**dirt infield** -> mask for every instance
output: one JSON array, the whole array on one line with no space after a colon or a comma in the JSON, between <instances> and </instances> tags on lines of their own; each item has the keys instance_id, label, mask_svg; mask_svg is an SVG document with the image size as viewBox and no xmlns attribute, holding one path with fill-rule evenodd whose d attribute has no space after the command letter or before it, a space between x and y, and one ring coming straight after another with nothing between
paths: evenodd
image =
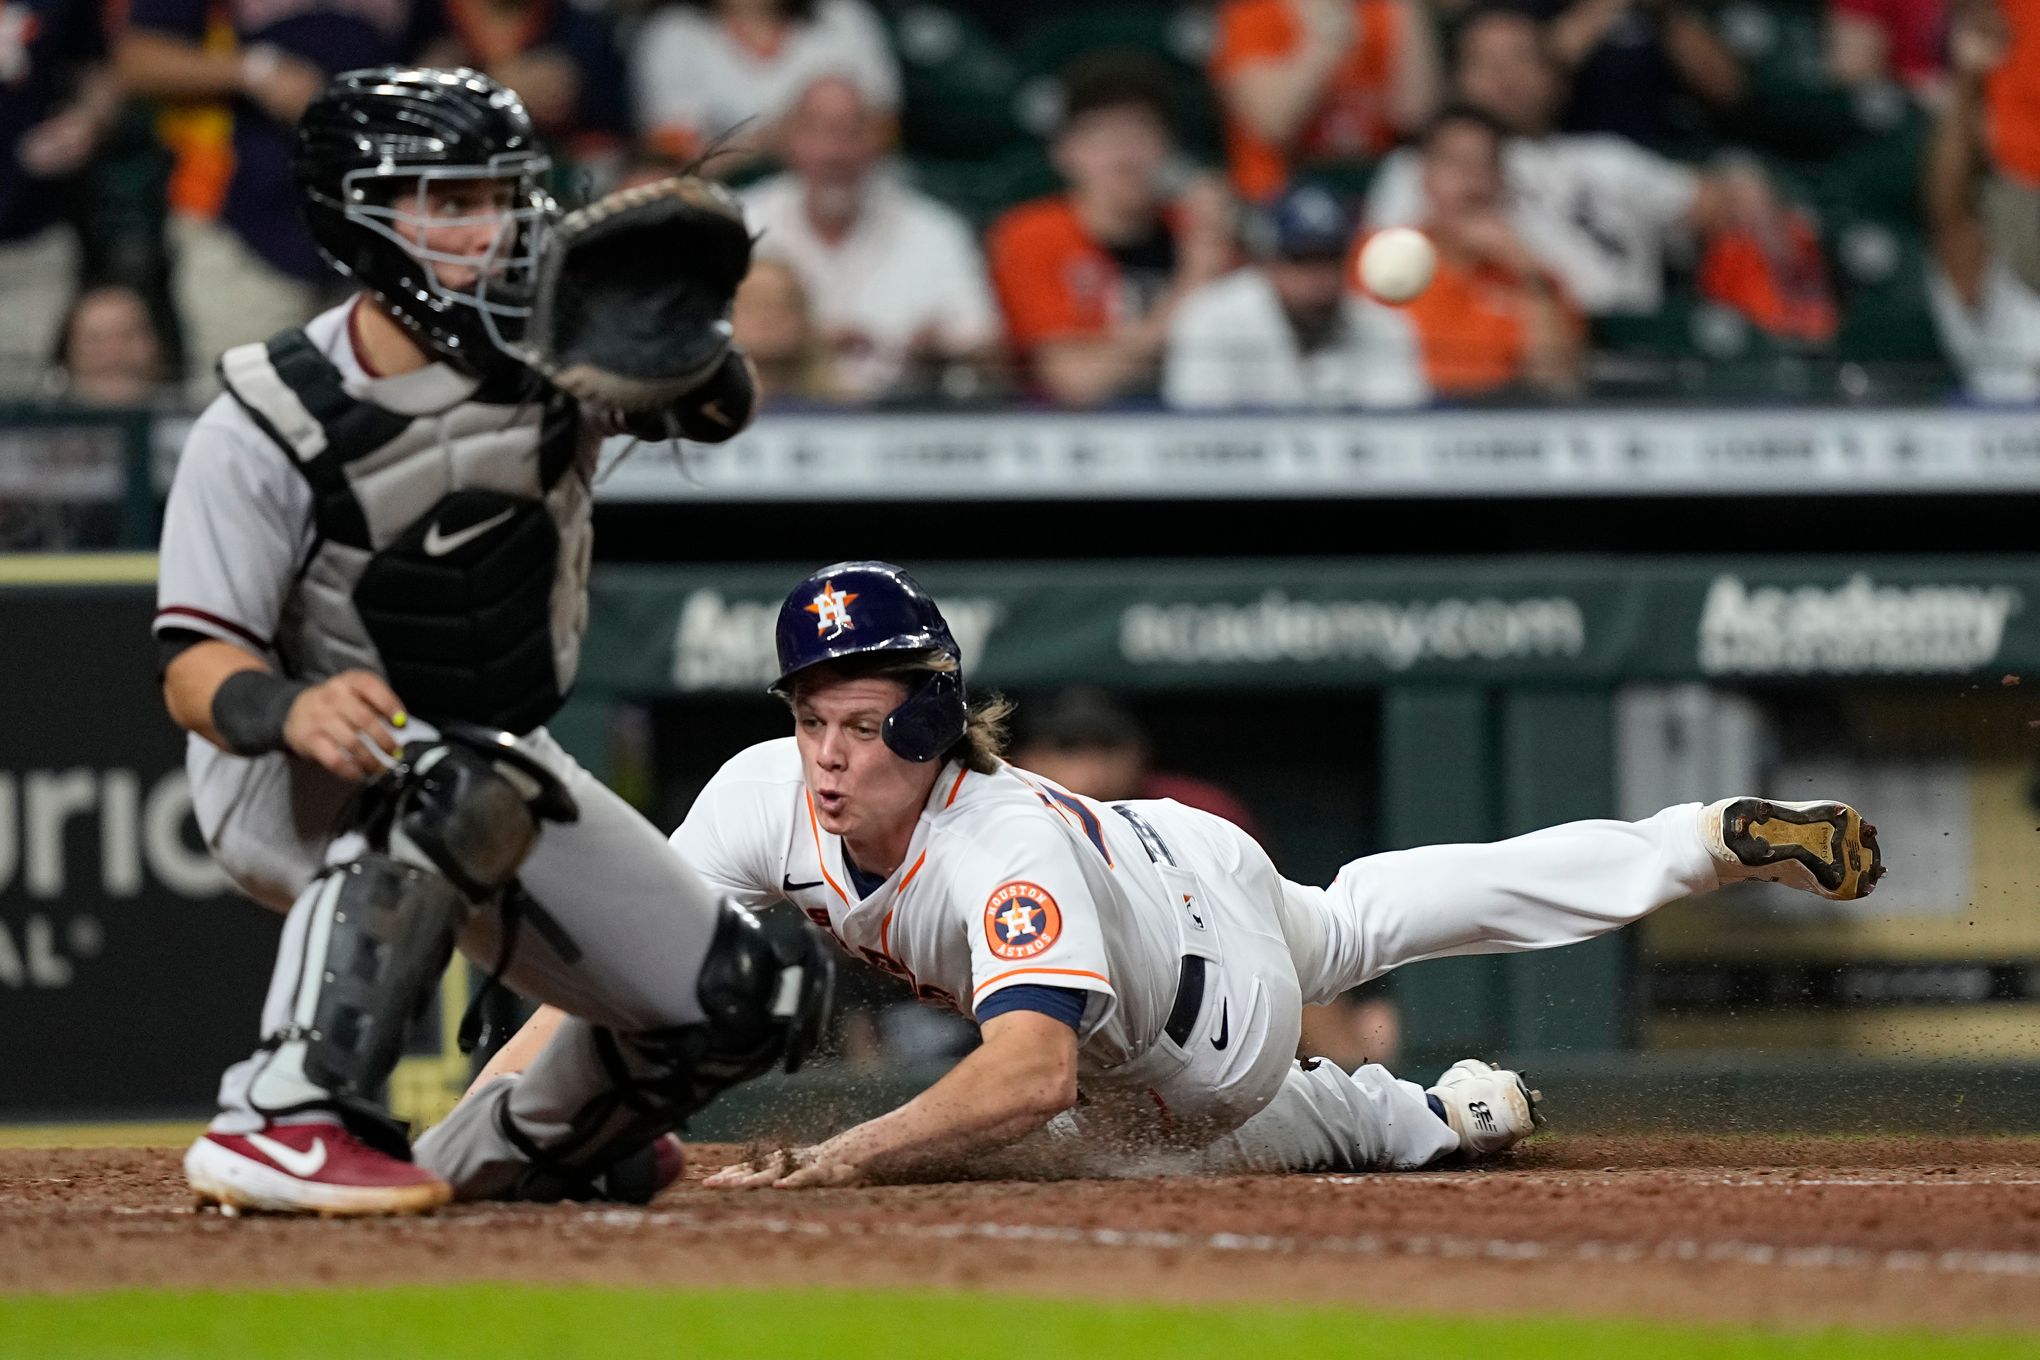
<instances>
[{"instance_id":1,"label":"dirt infield","mask_svg":"<svg viewBox=\"0 0 2040 1360\"><path fill-rule=\"evenodd\" d=\"M1293 1299L1433 1311L1577 1313L1699 1320L1896 1326L2040 1328L2040 1140L1975 1138L1658 1138L1573 1135L1542 1138L1489 1169L1393 1175L972 1184L797 1192L712 1192L691 1183L694 1173L727 1161L730 1149L696 1148L690 1179L647 1209L475 1205L407 1221L232 1220L193 1211L172 1150L24 1149L0 1151L0 1290L69 1290L151 1285L206 1288L525 1279L621 1284L741 1284L960 1287L1186 1301Z\"/></svg>"}]
</instances>

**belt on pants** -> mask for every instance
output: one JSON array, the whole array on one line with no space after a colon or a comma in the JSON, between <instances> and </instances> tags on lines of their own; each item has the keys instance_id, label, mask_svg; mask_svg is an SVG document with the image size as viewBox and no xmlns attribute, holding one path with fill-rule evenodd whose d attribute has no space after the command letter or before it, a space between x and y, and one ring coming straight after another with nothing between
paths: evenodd
<instances>
[{"instance_id":1,"label":"belt on pants","mask_svg":"<svg viewBox=\"0 0 2040 1360\"><path fill-rule=\"evenodd\" d=\"M1164 1033L1180 1047L1186 1046L1200 1014L1206 988L1208 967L1207 960L1200 956L1187 955L1183 958L1175 1001L1164 1027Z\"/></svg>"},{"instance_id":2,"label":"belt on pants","mask_svg":"<svg viewBox=\"0 0 2040 1360\"><path fill-rule=\"evenodd\" d=\"M1164 1034L1180 1047L1187 1044L1201 1011L1207 983L1208 960L1199 955L1185 955L1182 960L1175 1000L1164 1026ZM1113 803L1112 808L1131 825L1151 861L1175 866L1176 862L1166 843L1150 823L1127 805Z\"/></svg>"}]
</instances>

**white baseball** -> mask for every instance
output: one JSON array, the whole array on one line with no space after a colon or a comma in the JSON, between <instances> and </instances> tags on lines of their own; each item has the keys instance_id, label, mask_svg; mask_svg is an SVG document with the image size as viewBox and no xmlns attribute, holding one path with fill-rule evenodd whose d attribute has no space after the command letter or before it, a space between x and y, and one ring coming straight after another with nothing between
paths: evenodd
<instances>
[{"instance_id":1,"label":"white baseball","mask_svg":"<svg viewBox=\"0 0 2040 1360\"><path fill-rule=\"evenodd\" d=\"M1428 287L1433 277L1437 261L1436 250L1422 233L1414 229L1398 227L1385 229L1373 234L1362 248L1358 263L1359 278L1369 294L1386 304L1402 304L1413 300Z\"/></svg>"}]
</instances>

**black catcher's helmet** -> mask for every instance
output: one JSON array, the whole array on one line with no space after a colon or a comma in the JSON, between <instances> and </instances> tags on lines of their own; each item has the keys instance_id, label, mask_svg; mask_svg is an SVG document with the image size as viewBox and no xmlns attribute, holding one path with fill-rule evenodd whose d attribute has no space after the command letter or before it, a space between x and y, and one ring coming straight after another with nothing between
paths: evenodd
<instances>
[{"instance_id":1,"label":"black catcher's helmet","mask_svg":"<svg viewBox=\"0 0 2040 1360\"><path fill-rule=\"evenodd\" d=\"M529 315L531 285L553 204L544 186L551 164L539 148L527 113L516 94L473 70L384 67L343 73L308 107L297 128L293 162L313 238L330 262L377 296L426 346L457 367L477 373L515 352ZM490 248L482 255L456 255L423 247L400 234L398 226L425 227L427 190L463 181L501 182L509 187L508 205L490 210L488 220L499 224ZM453 288L440 280L445 265L475 274L473 284ZM432 217L435 227L470 226L484 219Z\"/></svg>"}]
</instances>

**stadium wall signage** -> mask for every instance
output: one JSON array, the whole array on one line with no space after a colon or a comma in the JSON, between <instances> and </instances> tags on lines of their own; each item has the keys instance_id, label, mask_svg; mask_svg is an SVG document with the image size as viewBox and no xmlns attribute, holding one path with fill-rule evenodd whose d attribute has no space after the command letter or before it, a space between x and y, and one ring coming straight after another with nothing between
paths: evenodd
<instances>
[{"instance_id":1,"label":"stadium wall signage","mask_svg":"<svg viewBox=\"0 0 2040 1360\"><path fill-rule=\"evenodd\" d=\"M1944 409L1766 411L1709 407L1700 420L1692 410L1452 411L1329 416L1176 414L770 415L737 439L718 446L613 445L606 455L616 464L597 495L614 501L1094 499L1117 496L1195 497L1718 495L1724 486L1777 484L1875 493L2040 490L2040 436L2029 412Z\"/></svg>"},{"instance_id":2,"label":"stadium wall signage","mask_svg":"<svg viewBox=\"0 0 2040 1360\"><path fill-rule=\"evenodd\" d=\"M1501 561L1274 561L912 565L948 611L975 677L1014 688L1055 686L1075 678L1131 689L1209 689L1558 680L1948 677L2040 670L2040 559L1890 559L1867 569L1859 561L1533 558ZM643 694L758 691L774 676L772 627L781 590L812 564L757 567L609 566L595 572L592 628L581 683L595 689Z\"/></svg>"},{"instance_id":3,"label":"stadium wall signage","mask_svg":"<svg viewBox=\"0 0 2040 1360\"><path fill-rule=\"evenodd\" d=\"M208 1106L220 1068L249 1049L281 919L226 890L226 880L199 839L183 764L184 741L163 714L149 632L154 587L139 584L8 587L4 598L10 636L31 641L10 650L9 723L0 732L0 1025L18 1041L0 1049L0 1119L72 1119L190 1113Z\"/></svg>"}]
</instances>

